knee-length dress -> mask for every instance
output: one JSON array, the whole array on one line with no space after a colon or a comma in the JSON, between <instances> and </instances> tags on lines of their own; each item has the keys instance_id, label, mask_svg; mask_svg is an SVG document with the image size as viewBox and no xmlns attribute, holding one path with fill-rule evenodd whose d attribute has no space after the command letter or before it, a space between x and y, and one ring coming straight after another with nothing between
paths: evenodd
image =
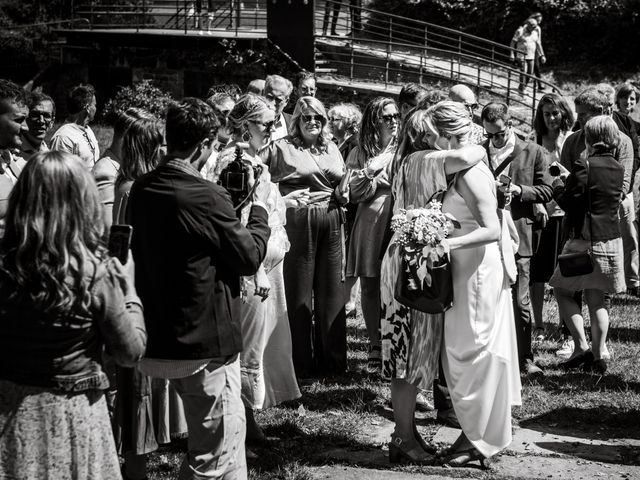
<instances>
[{"instance_id":1,"label":"knee-length dress","mask_svg":"<svg viewBox=\"0 0 640 480\"><path fill-rule=\"evenodd\" d=\"M465 434L475 447L487 458L508 446L511 441L511 406L521 404L521 388L513 310L510 286L505 276L498 241L476 248L457 249L451 252L454 300L452 308L445 313L442 357L443 369L456 415ZM443 211L450 213L461 223L461 229L454 230L452 237L464 235L478 228L478 224L461 196L454 187L448 191L443 202ZM479 163L476 174L486 176L486 181L493 183L493 177L487 166Z\"/></svg>"},{"instance_id":2,"label":"knee-length dress","mask_svg":"<svg viewBox=\"0 0 640 480\"><path fill-rule=\"evenodd\" d=\"M433 315L410 309L396 301L394 297L394 290L400 266L400 254L393 237L382 261L381 274L381 336L383 363L382 373L385 378L398 378L406 380L419 388L430 389L433 381L437 375L441 341L443 314ZM419 151L408 156L392 180L392 192L394 200L393 214L397 214L400 209L424 207L435 192L445 189L447 184L444 167L445 154L437 151Z\"/></svg>"}]
</instances>

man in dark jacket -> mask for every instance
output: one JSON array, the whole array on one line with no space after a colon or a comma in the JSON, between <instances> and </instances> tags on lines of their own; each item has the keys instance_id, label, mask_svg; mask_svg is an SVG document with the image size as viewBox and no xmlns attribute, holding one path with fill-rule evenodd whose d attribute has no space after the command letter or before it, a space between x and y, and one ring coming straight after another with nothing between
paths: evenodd
<instances>
[{"instance_id":1,"label":"man in dark jacket","mask_svg":"<svg viewBox=\"0 0 640 480\"><path fill-rule=\"evenodd\" d=\"M168 109L166 123L167 155L156 169L137 180L131 190L128 213L133 230L132 249L136 265L136 285L143 303L148 334L147 352L139 367L145 375L171 379L183 402L189 433L189 451L178 478L246 478L244 410L240 395L239 353L242 349L240 322L240 276L254 274L264 259L270 231L265 203L269 191L268 178L259 180L246 229L238 220L229 195L225 189L202 178L198 172L211 153L220 124L210 106L197 99L188 98Z\"/></svg>"},{"instance_id":2,"label":"man in dark jacket","mask_svg":"<svg viewBox=\"0 0 640 480\"><path fill-rule=\"evenodd\" d=\"M514 310L520 367L521 372L529 375L542 374L542 370L534 364L531 343L531 312L529 291L530 269L531 258L537 249L541 230L546 219L546 211L542 209L534 209L534 205L547 203L552 197L551 179L543 149L537 144L520 139L513 130L507 105L500 103L490 103L484 107L481 117L488 140L484 144L488 156L489 166L497 180L501 196L507 199L506 209L510 209L519 238L518 252L516 253L517 279L513 289Z\"/></svg>"}]
</instances>

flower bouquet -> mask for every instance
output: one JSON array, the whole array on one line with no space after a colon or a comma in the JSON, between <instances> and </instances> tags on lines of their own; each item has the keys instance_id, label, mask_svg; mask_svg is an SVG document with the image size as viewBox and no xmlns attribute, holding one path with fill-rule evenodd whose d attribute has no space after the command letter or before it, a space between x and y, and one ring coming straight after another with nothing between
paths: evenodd
<instances>
[{"instance_id":1,"label":"flower bouquet","mask_svg":"<svg viewBox=\"0 0 640 480\"><path fill-rule=\"evenodd\" d=\"M398 211L391 219L391 228L395 233L393 244L398 249L401 256L401 265L394 293L397 301L412 308L429 313L442 313L452 305L453 297L452 279L449 259L442 242L459 225L453 216L442 212L442 203L432 199L425 208Z\"/></svg>"}]
</instances>

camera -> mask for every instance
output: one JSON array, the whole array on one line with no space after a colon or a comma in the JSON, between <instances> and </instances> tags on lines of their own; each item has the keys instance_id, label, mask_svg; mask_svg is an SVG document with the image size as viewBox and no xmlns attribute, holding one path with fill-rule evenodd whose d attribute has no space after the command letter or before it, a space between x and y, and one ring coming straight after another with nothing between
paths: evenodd
<instances>
[{"instance_id":1,"label":"camera","mask_svg":"<svg viewBox=\"0 0 640 480\"><path fill-rule=\"evenodd\" d=\"M234 206L238 206L243 204L251 192L250 190L249 183L251 168L253 171L255 182L257 182L262 172L262 166L253 164L249 161L243 158L243 152L241 148L236 147L235 156L234 160L229 163L221 172L219 177L218 184L225 188L230 194Z\"/></svg>"},{"instance_id":2,"label":"camera","mask_svg":"<svg viewBox=\"0 0 640 480\"><path fill-rule=\"evenodd\" d=\"M556 177L560 176L561 172L560 168L556 165L552 165L550 166L549 167L549 174L554 177Z\"/></svg>"}]
</instances>

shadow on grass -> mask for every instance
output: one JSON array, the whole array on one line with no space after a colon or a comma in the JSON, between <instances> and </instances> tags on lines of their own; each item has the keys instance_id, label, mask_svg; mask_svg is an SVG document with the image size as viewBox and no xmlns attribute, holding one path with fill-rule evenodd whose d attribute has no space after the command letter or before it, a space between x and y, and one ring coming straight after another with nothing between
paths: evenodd
<instances>
[{"instance_id":1,"label":"shadow on grass","mask_svg":"<svg viewBox=\"0 0 640 480\"><path fill-rule=\"evenodd\" d=\"M640 439L640 411L636 409L626 409L608 406L602 406L594 408L562 407L533 418L521 421L520 426L525 428L550 434L569 436L591 440L624 439Z\"/></svg>"},{"instance_id":2,"label":"shadow on grass","mask_svg":"<svg viewBox=\"0 0 640 480\"><path fill-rule=\"evenodd\" d=\"M631 381L626 381L618 375L608 373L602 376L595 374L578 371L571 371L567 372L563 372L559 375L546 375L539 383L544 390L553 393L567 393L567 391L578 391L582 393L589 392L601 392L605 394L608 392L628 392L636 394L640 394L640 383ZM557 366L550 366L550 368L557 368Z\"/></svg>"}]
</instances>

